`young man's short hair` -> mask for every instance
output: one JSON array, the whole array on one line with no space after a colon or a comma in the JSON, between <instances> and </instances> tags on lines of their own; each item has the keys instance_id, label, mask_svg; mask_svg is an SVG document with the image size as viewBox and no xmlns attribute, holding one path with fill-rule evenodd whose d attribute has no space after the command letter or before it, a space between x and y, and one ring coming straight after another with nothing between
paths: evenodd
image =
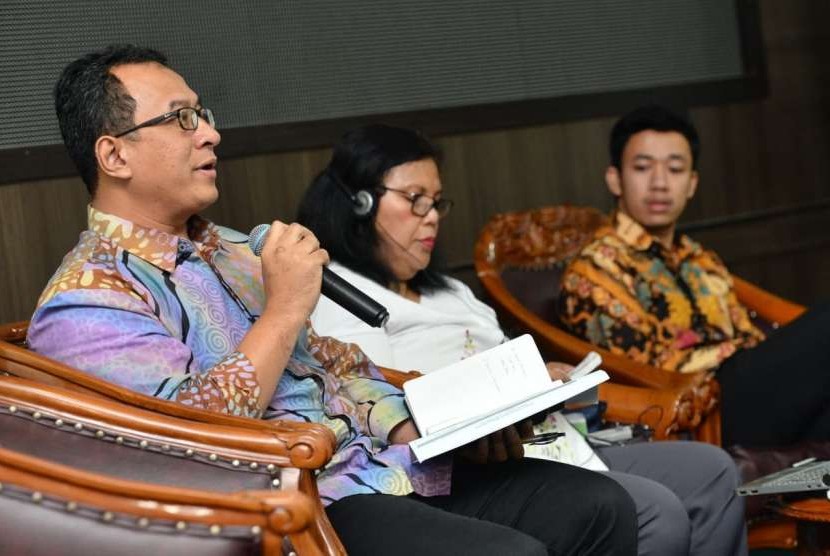
<instances>
[{"instance_id":1,"label":"young man's short hair","mask_svg":"<svg viewBox=\"0 0 830 556\"><path fill-rule=\"evenodd\" d=\"M642 131L651 130L662 132L677 132L684 136L689 144L692 155L692 168L697 169L700 152L700 143L697 131L690 121L665 107L660 105L653 104L640 107L630 112L617 121L611 131L609 146L611 165L621 170L622 155L626 145L632 136Z\"/></svg>"}]
</instances>

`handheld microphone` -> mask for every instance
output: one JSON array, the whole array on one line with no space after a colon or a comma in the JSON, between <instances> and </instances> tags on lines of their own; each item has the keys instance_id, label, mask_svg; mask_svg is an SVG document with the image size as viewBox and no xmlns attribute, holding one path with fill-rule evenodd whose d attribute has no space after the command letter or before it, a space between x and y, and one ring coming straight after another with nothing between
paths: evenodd
<instances>
[{"instance_id":1,"label":"handheld microphone","mask_svg":"<svg viewBox=\"0 0 830 556\"><path fill-rule=\"evenodd\" d=\"M323 267L321 293L368 324L373 327L382 327L389 318L388 310L326 267ZM255 255L260 256L267 235L270 230L270 224L260 224L253 228L249 236L248 244Z\"/></svg>"}]
</instances>

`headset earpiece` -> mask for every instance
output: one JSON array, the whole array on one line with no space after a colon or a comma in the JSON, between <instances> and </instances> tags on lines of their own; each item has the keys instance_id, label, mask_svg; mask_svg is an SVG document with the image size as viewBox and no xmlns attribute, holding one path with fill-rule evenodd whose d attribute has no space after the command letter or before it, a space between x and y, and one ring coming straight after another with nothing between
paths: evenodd
<instances>
[{"instance_id":1,"label":"headset earpiece","mask_svg":"<svg viewBox=\"0 0 830 556\"><path fill-rule=\"evenodd\" d=\"M354 205L353 210L355 215L362 218L370 215L375 205L374 196L367 190L361 188L352 198Z\"/></svg>"},{"instance_id":2,"label":"headset earpiece","mask_svg":"<svg viewBox=\"0 0 830 556\"><path fill-rule=\"evenodd\" d=\"M352 193L339 178L335 171L329 167L325 170L336 185L349 199L353 205L353 212L359 218L364 218L371 214L375 204L374 196L369 190L363 189L359 190L355 193Z\"/></svg>"}]
</instances>

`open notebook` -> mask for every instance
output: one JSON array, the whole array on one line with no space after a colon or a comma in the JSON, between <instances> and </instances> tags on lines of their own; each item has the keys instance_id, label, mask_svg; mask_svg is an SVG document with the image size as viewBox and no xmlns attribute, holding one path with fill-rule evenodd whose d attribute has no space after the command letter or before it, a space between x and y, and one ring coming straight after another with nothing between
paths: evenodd
<instances>
[{"instance_id":1,"label":"open notebook","mask_svg":"<svg viewBox=\"0 0 830 556\"><path fill-rule=\"evenodd\" d=\"M572 398L608 380L608 375L599 369L589 372L599 364L599 358L593 359L581 367L580 376L566 383L551 380L546 367L531 336L525 335L449 366L404 383L405 399L422 438L411 442L410 446L418 461L423 461L466 444Z\"/></svg>"}]
</instances>

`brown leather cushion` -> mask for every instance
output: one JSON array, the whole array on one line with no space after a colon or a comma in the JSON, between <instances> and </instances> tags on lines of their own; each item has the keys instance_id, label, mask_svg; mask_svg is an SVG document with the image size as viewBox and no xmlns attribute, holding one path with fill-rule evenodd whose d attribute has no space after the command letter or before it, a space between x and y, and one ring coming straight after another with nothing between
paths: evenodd
<instances>
[{"instance_id":1,"label":"brown leather cushion","mask_svg":"<svg viewBox=\"0 0 830 556\"><path fill-rule=\"evenodd\" d=\"M14 498L5 493L0 495L0 521L3 533L0 537L0 554L85 556L99 554L117 554L125 556L159 556L189 554L201 556L250 555L261 554L260 541L251 537L249 532L237 529L238 539L223 535L213 537L203 528L189 532L176 532L172 524L159 521L151 524L146 530L137 527L134 520L125 519L107 523L100 519L100 512L80 508L73 513L66 512L59 503L45 501L40 504Z\"/></svg>"},{"instance_id":2,"label":"brown leather cushion","mask_svg":"<svg viewBox=\"0 0 830 556\"><path fill-rule=\"evenodd\" d=\"M271 488L271 475L262 468L254 472L246 467L234 468L227 462L211 462L203 458L188 458L158 451L159 447L140 449L134 446L116 444L113 440L99 440L88 428L86 433L79 433L67 424L60 429L16 414L0 413L0 445L11 450L80 469L126 479L189 488L225 492Z\"/></svg>"}]
</instances>

